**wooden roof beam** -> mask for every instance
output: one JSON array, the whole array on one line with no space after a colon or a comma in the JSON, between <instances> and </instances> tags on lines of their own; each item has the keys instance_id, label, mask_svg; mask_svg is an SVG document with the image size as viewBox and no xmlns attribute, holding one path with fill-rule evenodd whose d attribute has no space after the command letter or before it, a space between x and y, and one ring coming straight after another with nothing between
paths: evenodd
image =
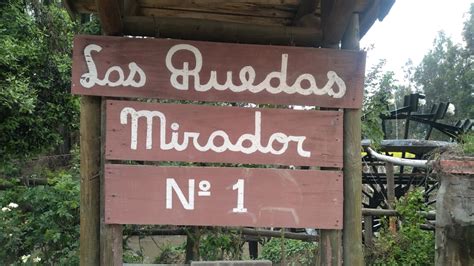
<instances>
[{"instance_id":1,"label":"wooden roof beam","mask_svg":"<svg viewBox=\"0 0 474 266\"><path fill-rule=\"evenodd\" d=\"M299 21L300 20L305 16L314 13L320 2L320 0L301 0L301 1L298 7L295 17L293 18L292 25L297 25Z\"/></svg>"},{"instance_id":2,"label":"wooden roof beam","mask_svg":"<svg viewBox=\"0 0 474 266\"><path fill-rule=\"evenodd\" d=\"M338 46L349 23L352 14L356 8L356 0L321 0L321 23L323 36L322 43L323 47L331 47Z\"/></svg>"},{"instance_id":3,"label":"wooden roof beam","mask_svg":"<svg viewBox=\"0 0 474 266\"><path fill-rule=\"evenodd\" d=\"M268 26L216 21L198 19L167 17L155 17L131 16L124 18L124 27L123 31L124 35L145 36L192 40L240 43L282 45L288 45L314 47L318 47L321 42L321 29L298 27Z\"/></svg>"},{"instance_id":4,"label":"wooden roof beam","mask_svg":"<svg viewBox=\"0 0 474 266\"><path fill-rule=\"evenodd\" d=\"M121 8L119 0L95 0L96 5L98 12L99 18L101 22L102 30L105 35L116 36L123 35L123 24Z\"/></svg>"}]
</instances>

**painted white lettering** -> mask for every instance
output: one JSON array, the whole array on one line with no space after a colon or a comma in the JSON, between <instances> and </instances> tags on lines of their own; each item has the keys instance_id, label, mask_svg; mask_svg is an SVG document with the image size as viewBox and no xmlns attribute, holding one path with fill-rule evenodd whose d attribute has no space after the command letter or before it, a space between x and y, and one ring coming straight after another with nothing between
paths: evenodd
<instances>
[{"instance_id":1,"label":"painted white lettering","mask_svg":"<svg viewBox=\"0 0 474 266\"><path fill-rule=\"evenodd\" d=\"M103 49L98 45L94 44L90 44L85 47L84 52L84 56L88 70L88 72L82 75L80 81L81 85L86 88L90 88L96 85L113 87L122 86L143 87L146 82L146 76L143 70L134 62L129 63L128 66L130 72L127 78L125 80L125 74L122 68L118 66L113 66L108 69L105 74L103 79L99 79L97 68L94 61L92 57L92 51L99 52ZM112 81L111 77L115 72L117 76L116 80Z\"/></svg>"},{"instance_id":2,"label":"painted white lettering","mask_svg":"<svg viewBox=\"0 0 474 266\"><path fill-rule=\"evenodd\" d=\"M187 200L182 191L176 182L174 178L167 178L166 181L166 209L172 209L173 207L172 201L173 197L173 190L174 190L184 209L189 210L193 210L194 208L194 189L195 183L194 179L190 179L188 182L188 198Z\"/></svg>"},{"instance_id":3,"label":"painted white lettering","mask_svg":"<svg viewBox=\"0 0 474 266\"><path fill-rule=\"evenodd\" d=\"M191 87L197 91L204 92L214 89L219 91L230 90L233 92L242 92L247 90L253 93L258 93L262 91L266 91L272 94L287 93L285 94L318 95L326 95L336 98L341 98L345 95L346 89L345 82L333 71L328 71L327 76L328 80L324 87L318 89L315 78L312 74L305 73L300 75L292 85L289 85L287 81L288 59L288 54L282 54L280 70L269 73L262 82L254 85L256 73L252 66L244 66L239 73L240 86L233 83L233 71L226 71L226 80L222 85L218 81L218 73L214 70L210 70L210 77L207 83L202 84L199 75L203 65L203 60L201 52L194 46L187 44L178 44L170 48L166 57L166 66L171 73L170 82L175 89L182 90L187 90ZM190 51L194 56L195 68L189 69L190 62L183 62L181 67L175 67L172 61L175 54L180 51ZM272 80L278 80L278 85L274 87L271 83ZM309 85L307 88L303 88L302 84L306 81ZM190 78L194 79L194 84L190 85ZM334 85L337 85L338 89L334 90Z\"/></svg>"},{"instance_id":4,"label":"painted white lettering","mask_svg":"<svg viewBox=\"0 0 474 266\"><path fill-rule=\"evenodd\" d=\"M128 107L124 107L120 114L120 123L124 125L128 123L128 117L130 116L131 126L130 124L131 134L130 148L133 150L137 149L138 138L137 134L138 128L138 118L146 118L146 149L152 149L153 145L153 121L156 116L160 121L159 127L160 131L159 144L161 150L170 150L185 151L191 142L195 149L199 151L204 152L211 150L215 152L220 153L227 151L240 152L246 154L252 154L258 151L265 154L269 153L276 155L284 154L287 150L291 142L295 142L297 146L296 150L299 156L304 157L311 157L311 152L304 150L303 146L306 136L289 136L281 132L275 132L270 136L266 145L262 143L261 136L262 119L260 111L255 111L255 130L253 134L247 133L240 136L235 143L232 143L228 134L222 130L216 130L210 134L205 145L201 145L199 139L201 133L196 132L179 132L179 124L175 122L170 125L172 130L170 139L167 143L167 122L166 117L162 112L158 111L141 110L137 112L134 108ZM182 143L178 143L180 133L182 134Z\"/></svg>"},{"instance_id":5,"label":"painted white lettering","mask_svg":"<svg viewBox=\"0 0 474 266\"><path fill-rule=\"evenodd\" d=\"M237 183L235 183L232 187L233 191L237 189L237 207L235 208L233 208L233 212L238 213L243 213L247 212L247 208L244 207L244 179L238 179Z\"/></svg>"}]
</instances>

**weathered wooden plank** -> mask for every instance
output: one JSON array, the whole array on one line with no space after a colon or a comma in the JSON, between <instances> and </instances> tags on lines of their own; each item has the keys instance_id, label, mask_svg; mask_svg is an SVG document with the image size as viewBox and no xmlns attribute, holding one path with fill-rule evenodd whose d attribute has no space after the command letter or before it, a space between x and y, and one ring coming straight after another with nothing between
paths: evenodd
<instances>
[{"instance_id":1,"label":"weathered wooden plank","mask_svg":"<svg viewBox=\"0 0 474 266\"><path fill-rule=\"evenodd\" d=\"M234 0L230 1L222 0L208 0L204 1L182 0L178 1L174 0L162 0L158 1L152 0L137 0L139 6L154 8L192 8L206 10L216 10L241 13L239 12L248 12L252 11L263 12L257 14L266 14L270 10L294 12L299 4L299 0L259 0L255 1L251 0ZM76 0L71 2L74 8L77 13L93 13L97 11L94 0Z\"/></svg>"},{"instance_id":2,"label":"weathered wooden plank","mask_svg":"<svg viewBox=\"0 0 474 266\"><path fill-rule=\"evenodd\" d=\"M291 24L291 19L283 17L255 16L235 14L216 13L212 11L208 12L197 10L193 10L177 9L179 10L171 9L163 9L142 7L139 11L140 14L146 16L159 17L163 18L167 17L182 18L190 18L195 19L216 21L231 22L250 24L267 25L271 25L282 26Z\"/></svg>"},{"instance_id":3,"label":"weathered wooden plank","mask_svg":"<svg viewBox=\"0 0 474 266\"><path fill-rule=\"evenodd\" d=\"M163 104L122 101L107 101L106 159L111 160L126 160L212 162L297 165L342 167L342 111L308 111L281 109L266 109L170 104Z\"/></svg>"},{"instance_id":4,"label":"weathered wooden plank","mask_svg":"<svg viewBox=\"0 0 474 266\"><path fill-rule=\"evenodd\" d=\"M122 265L123 249L123 238L122 225L113 225L105 223L105 190L104 163L105 165L104 151L106 119L105 118L106 114L105 109L106 102L102 99L100 112L101 120L101 145L95 148L100 150L101 158L100 163L101 167L100 176L100 265L110 265L117 266Z\"/></svg>"},{"instance_id":5,"label":"weathered wooden plank","mask_svg":"<svg viewBox=\"0 0 474 266\"><path fill-rule=\"evenodd\" d=\"M317 28L291 27L281 26L261 25L216 21L197 19L168 17L164 18L156 17L135 16L124 18L124 33L129 35L191 40L196 40L220 42L260 44L271 45L282 45L312 47L319 47L321 39L321 30Z\"/></svg>"},{"instance_id":6,"label":"weathered wooden plank","mask_svg":"<svg viewBox=\"0 0 474 266\"><path fill-rule=\"evenodd\" d=\"M357 108L361 106L365 61L365 52L337 51L329 49L315 49L294 47L265 46L156 39L143 39L88 36L80 36L75 38L73 62L72 92L76 94L139 97L151 97L192 100L314 105L329 107L342 107Z\"/></svg>"},{"instance_id":7,"label":"weathered wooden plank","mask_svg":"<svg viewBox=\"0 0 474 266\"><path fill-rule=\"evenodd\" d=\"M163 224L186 225L250 226L261 227L291 227L295 228L310 227L333 229L340 229L342 225L342 173L337 171L296 170L282 169L167 167L119 165L106 165L105 175L106 179L105 189L106 193L106 222L113 224Z\"/></svg>"},{"instance_id":8,"label":"weathered wooden plank","mask_svg":"<svg viewBox=\"0 0 474 266\"><path fill-rule=\"evenodd\" d=\"M249 16L269 17L280 18L290 18L294 16L297 7L295 3L273 4L266 4L255 1L195 1L191 0L177 1L173 0L167 1L138 0L139 6L143 8L168 9L171 10L194 11L199 12L209 13L209 19L212 19L212 14L223 14Z\"/></svg>"}]
</instances>

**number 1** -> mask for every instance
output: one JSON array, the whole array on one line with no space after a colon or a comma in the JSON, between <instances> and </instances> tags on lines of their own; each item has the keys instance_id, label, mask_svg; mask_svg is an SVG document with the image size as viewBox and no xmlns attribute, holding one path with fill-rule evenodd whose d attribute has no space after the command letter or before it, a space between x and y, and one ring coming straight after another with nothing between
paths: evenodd
<instances>
[{"instance_id":1,"label":"number 1","mask_svg":"<svg viewBox=\"0 0 474 266\"><path fill-rule=\"evenodd\" d=\"M232 189L235 190L237 189L237 208L233 208L233 212L240 213L248 212L246 208L244 208L244 179L238 179L237 183L233 185Z\"/></svg>"}]
</instances>

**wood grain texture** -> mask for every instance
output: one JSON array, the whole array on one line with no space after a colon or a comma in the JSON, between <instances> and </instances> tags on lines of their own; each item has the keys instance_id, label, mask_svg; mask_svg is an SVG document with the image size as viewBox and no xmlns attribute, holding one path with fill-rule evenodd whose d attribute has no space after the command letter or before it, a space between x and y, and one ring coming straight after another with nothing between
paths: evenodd
<instances>
[{"instance_id":1,"label":"wood grain texture","mask_svg":"<svg viewBox=\"0 0 474 266\"><path fill-rule=\"evenodd\" d=\"M242 15L241 19L244 20L246 15L247 16L272 17L289 18L293 17L298 1L293 1L293 3L280 3L283 1L263 2L247 0L243 1L200 1L188 0L180 1L170 0L164 1L142 0L138 0L140 7L145 8L151 8L201 12L206 13L210 13L208 19L214 19L211 14L223 14Z\"/></svg>"},{"instance_id":2,"label":"wood grain texture","mask_svg":"<svg viewBox=\"0 0 474 266\"><path fill-rule=\"evenodd\" d=\"M208 12L204 12L200 10L184 9L172 9L154 8L142 7L139 11L141 15L148 16L154 16L164 18L164 17L187 18L206 20L241 23L249 24L268 25L289 25L292 19L283 17L261 16L253 16L238 14L234 14L215 12L216 11Z\"/></svg>"},{"instance_id":3,"label":"wood grain texture","mask_svg":"<svg viewBox=\"0 0 474 266\"><path fill-rule=\"evenodd\" d=\"M360 108L362 101L362 97L365 62L365 53L353 51L338 51L331 49L319 49L295 47L269 46L250 45L173 40L165 39L146 39L88 36L76 36L74 44L72 90L74 94L112 96L164 98L186 100L245 102L279 104L294 104L343 108ZM234 92L228 89L221 91L213 88L205 92L196 91L194 80L190 77L190 84L187 90L177 89L170 81L172 73L167 67L165 58L170 48L178 44L185 44L195 46L202 55L202 67L199 72L200 84L207 84L214 69L217 73L217 81L222 84L226 83L227 72L232 71L232 82L237 85L242 84L239 77L239 73L243 67L250 66L256 71L254 85L259 84L271 73L281 71L283 54L288 54L287 77L286 83L290 86L302 75L307 73L314 77L318 88L324 87L328 81L328 72L333 71L344 81L346 88L345 94L340 98L332 97L327 94L321 95L312 94L304 95L297 93L290 94L285 92L271 93L265 90L253 93L246 89L241 92ZM127 64L134 62L143 70L146 76L146 83L141 87L135 87L119 85L115 87L103 86L96 84L89 89L80 84L82 74L89 73L84 56L84 48L90 44L97 44L103 48L100 52L93 51L91 55L97 68L98 78L103 79L107 70L113 66L121 67L124 71L126 79L130 71ZM194 69L196 60L194 55L190 51L177 51L171 59L174 68L182 68L184 62L189 62L189 69ZM270 81L271 86L278 86L279 80L275 78ZM118 76L114 70L109 80L116 81ZM300 84L304 88L309 87L309 82L304 81ZM339 90L337 85L333 83L332 87L336 94Z\"/></svg>"},{"instance_id":4,"label":"wood grain texture","mask_svg":"<svg viewBox=\"0 0 474 266\"><path fill-rule=\"evenodd\" d=\"M113 35L117 36L122 35L123 30L123 26L122 15L120 9L119 0L95 0L101 24L100 22L103 33L107 35Z\"/></svg>"},{"instance_id":5,"label":"wood grain texture","mask_svg":"<svg viewBox=\"0 0 474 266\"><path fill-rule=\"evenodd\" d=\"M248 24L229 22L194 19L190 18L158 17L132 16L124 18L124 35L145 36L176 39L194 40L248 44L281 45L312 47L319 47L321 40L321 30L317 28L278 26Z\"/></svg>"},{"instance_id":6,"label":"wood grain texture","mask_svg":"<svg viewBox=\"0 0 474 266\"><path fill-rule=\"evenodd\" d=\"M100 186L101 158L100 154L101 138L101 119L100 115L101 107L101 101L100 97L84 96L81 99L80 128L80 174L81 178L80 187L80 266L96 265L100 265L100 240L99 236L100 232Z\"/></svg>"},{"instance_id":7,"label":"wood grain texture","mask_svg":"<svg viewBox=\"0 0 474 266\"><path fill-rule=\"evenodd\" d=\"M364 265L364 259L362 245L362 228L361 224L362 220L362 184L361 149L361 109L344 109L344 164L343 168L344 176L344 221L343 244L343 261L355 266L360 266ZM359 14L353 13L350 17L350 22L347 28L342 41L342 49L359 50Z\"/></svg>"},{"instance_id":8,"label":"wood grain texture","mask_svg":"<svg viewBox=\"0 0 474 266\"><path fill-rule=\"evenodd\" d=\"M298 165L336 167L342 167L342 112L336 111L320 111L310 110L306 111L282 109L267 109L208 106L146 103L127 101L107 101L106 159L113 160L177 161L267 164ZM197 141L200 146L205 146L213 133L222 130L229 136L229 140L234 146L243 134L256 135L256 114L260 113L260 121L261 137L256 146L268 147L273 133L280 132L288 136L297 136L306 137L301 144L303 150L312 153L307 157L298 151L299 143L294 141L288 142L288 146L284 149L284 143L277 140L271 141L274 151L281 151L281 154L273 154L260 149L247 153L240 151L228 149L220 152L214 149L200 151L194 143L194 139L188 137L189 142L186 149L179 151L175 149L165 149L161 142L161 120L157 115L152 120L150 136L152 141L151 145L148 149L146 145L147 131L147 118L143 117L137 119L137 143L135 148L132 147L132 123L130 115L125 116L124 125L120 120L120 116L124 108L132 108L137 112L143 110L162 113L166 120L165 142L170 143L172 132L178 132L178 143L184 143L184 132L196 132L200 133ZM223 137L216 137L212 142L218 147L222 147L224 143ZM245 140L242 145L248 149L254 144L249 140ZM171 130L170 126L175 122L180 125L177 131Z\"/></svg>"},{"instance_id":9,"label":"wood grain texture","mask_svg":"<svg viewBox=\"0 0 474 266\"><path fill-rule=\"evenodd\" d=\"M232 168L157 167L151 166L106 165L105 169L106 213L106 222L112 224L158 224L228 226L283 227L300 228L304 227L332 229L340 229L342 225L342 173L337 171L294 170L282 169ZM183 192L184 196L188 199L188 181L191 177L195 182L194 209L184 209L176 193L172 192L172 209L166 209L166 183L168 178L173 178ZM237 213L233 211L237 203L237 190L231 189L238 179L244 179L244 197L243 205L248 212ZM198 196L199 185L202 180L210 181L210 196Z\"/></svg>"}]
</instances>

